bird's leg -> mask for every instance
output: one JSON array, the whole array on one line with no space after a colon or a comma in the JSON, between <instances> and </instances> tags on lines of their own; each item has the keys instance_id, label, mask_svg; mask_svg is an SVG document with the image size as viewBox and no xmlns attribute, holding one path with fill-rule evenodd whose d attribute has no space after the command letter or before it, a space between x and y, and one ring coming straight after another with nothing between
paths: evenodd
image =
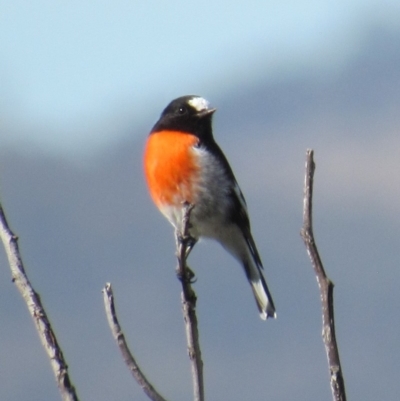
<instances>
[{"instance_id":1,"label":"bird's leg","mask_svg":"<svg viewBox=\"0 0 400 401\"><path fill-rule=\"evenodd\" d=\"M175 231L176 247L178 251L178 258L183 258L182 262L186 265L185 272L185 277L183 277L181 268L178 265L177 272L178 277L181 281L183 279L187 280L191 283L195 282L195 275L193 271L189 267L186 262L189 255L194 246L197 242L197 239L188 234L184 236L180 230L176 229Z\"/></svg>"},{"instance_id":2,"label":"bird's leg","mask_svg":"<svg viewBox=\"0 0 400 401\"><path fill-rule=\"evenodd\" d=\"M177 248L178 250L180 245L185 246L185 257L187 258L197 241L197 238L193 237L190 233L190 228L192 228L192 224L190 222L190 215L192 211L195 206L184 200L183 204L183 208L182 225L180 229L175 229L175 235Z\"/></svg>"},{"instance_id":3,"label":"bird's leg","mask_svg":"<svg viewBox=\"0 0 400 401\"><path fill-rule=\"evenodd\" d=\"M181 226L179 230L178 227L175 231L176 244L177 248L178 266L177 273L178 277L181 281L185 281L189 283L193 283L195 281L194 277L195 277L194 273L187 265L186 261L190 253L197 241L197 239L190 234L190 228L192 227L190 223L190 214L194 207L194 205L186 201L182 203L183 208L183 212Z\"/></svg>"},{"instance_id":4,"label":"bird's leg","mask_svg":"<svg viewBox=\"0 0 400 401\"><path fill-rule=\"evenodd\" d=\"M191 236L190 236L185 239L186 243L186 249L185 258L187 259L191 251L194 247L197 242L197 239Z\"/></svg>"},{"instance_id":5,"label":"bird's leg","mask_svg":"<svg viewBox=\"0 0 400 401\"><path fill-rule=\"evenodd\" d=\"M191 251L194 247L198 240L189 234L185 235L182 235L181 231L179 229L175 229L175 233L176 247L179 250L181 246L185 247L185 258L187 259Z\"/></svg>"}]
</instances>

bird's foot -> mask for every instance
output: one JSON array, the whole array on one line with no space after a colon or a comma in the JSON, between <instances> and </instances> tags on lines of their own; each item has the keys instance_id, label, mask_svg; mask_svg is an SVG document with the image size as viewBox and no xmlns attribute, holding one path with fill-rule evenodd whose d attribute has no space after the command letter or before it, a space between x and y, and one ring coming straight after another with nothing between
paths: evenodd
<instances>
[{"instance_id":1,"label":"bird's foot","mask_svg":"<svg viewBox=\"0 0 400 401\"><path fill-rule=\"evenodd\" d=\"M191 284L195 283L197 280L196 276L195 278L195 273L191 270L189 266L184 266L186 267L182 270L179 265L176 269L176 273L179 280L187 282Z\"/></svg>"}]
</instances>

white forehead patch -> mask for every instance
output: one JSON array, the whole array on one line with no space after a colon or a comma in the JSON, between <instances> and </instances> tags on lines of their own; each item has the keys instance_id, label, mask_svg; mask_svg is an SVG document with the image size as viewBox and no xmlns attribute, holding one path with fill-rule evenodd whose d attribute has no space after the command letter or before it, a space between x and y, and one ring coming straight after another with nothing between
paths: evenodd
<instances>
[{"instance_id":1,"label":"white forehead patch","mask_svg":"<svg viewBox=\"0 0 400 401\"><path fill-rule=\"evenodd\" d=\"M188 101L188 104L198 111L198 112L206 110L208 110L210 105L209 106L209 102L205 99L201 97L194 97Z\"/></svg>"}]
</instances>

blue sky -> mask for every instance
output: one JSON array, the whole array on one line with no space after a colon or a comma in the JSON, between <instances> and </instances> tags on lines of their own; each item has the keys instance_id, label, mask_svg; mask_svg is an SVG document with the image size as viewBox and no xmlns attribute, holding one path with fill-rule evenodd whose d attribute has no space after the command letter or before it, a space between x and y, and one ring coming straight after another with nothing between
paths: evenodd
<instances>
[{"instance_id":1,"label":"blue sky","mask_svg":"<svg viewBox=\"0 0 400 401\"><path fill-rule=\"evenodd\" d=\"M280 80L301 74L319 75L337 71L359 52L366 32L374 24L397 29L400 13L400 6L397 0L377 1L290 1L276 2L257 0L242 2L219 0L198 2L190 1L68 1L32 1L0 1L0 101L2 126L0 137L3 142L25 147L71 152L99 149L127 134L127 127L152 122L170 99L183 94L198 93L215 101L233 87L251 84L261 80Z\"/></svg>"}]
</instances>

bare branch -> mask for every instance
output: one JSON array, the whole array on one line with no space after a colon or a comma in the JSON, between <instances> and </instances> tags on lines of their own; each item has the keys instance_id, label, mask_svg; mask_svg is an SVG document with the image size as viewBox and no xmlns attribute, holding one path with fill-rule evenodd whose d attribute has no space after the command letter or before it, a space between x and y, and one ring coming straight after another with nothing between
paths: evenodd
<instances>
[{"instance_id":1,"label":"bare branch","mask_svg":"<svg viewBox=\"0 0 400 401\"><path fill-rule=\"evenodd\" d=\"M190 219L190 214L194 206L187 203L184 206L184 213L182 221L182 233L177 233L177 258L178 260L177 275L182 285L182 303L189 357L191 361L194 396L194 401L204 401L203 361L202 361L199 340L198 323L195 309L197 298L195 293L191 285L193 282L194 274L189 268L186 263L187 257L196 241L189 235Z\"/></svg>"},{"instance_id":2,"label":"bare branch","mask_svg":"<svg viewBox=\"0 0 400 401\"><path fill-rule=\"evenodd\" d=\"M126 364L137 382L142 388L146 395L153 401L166 401L155 389L147 379L139 367L135 359L130 351L125 339L125 337L121 329L116 313L113 291L110 283L107 282L103 290L103 295L106 313L109 325Z\"/></svg>"},{"instance_id":3,"label":"bare branch","mask_svg":"<svg viewBox=\"0 0 400 401\"><path fill-rule=\"evenodd\" d=\"M182 285L182 298L183 312L186 330L189 356L192 364L192 375L195 401L204 401L203 366L200 349L197 319L195 311L196 301L196 295L191 286L194 277L193 273L186 264L186 259L196 241L189 234L190 214L194 206L185 203L182 223L182 233L177 233L177 256L178 260L177 275ZM130 370L135 379L149 398L154 401L166 401L154 388L143 374L129 349L118 321L115 308L113 292L110 283L107 282L103 290L103 295L107 318L113 335L119 347L125 362Z\"/></svg>"},{"instance_id":4,"label":"bare branch","mask_svg":"<svg viewBox=\"0 0 400 401\"><path fill-rule=\"evenodd\" d=\"M327 276L318 252L313 233L312 216L313 176L314 177L315 166L313 158L313 150L309 149L307 151L306 169L304 191L303 226L301 234L314 269L319 287L322 306L322 323L323 327L322 334L323 339L327 356L330 373L330 381L333 398L334 401L346 401L345 387L343 378L335 332L333 293L334 284Z\"/></svg>"},{"instance_id":5,"label":"bare branch","mask_svg":"<svg viewBox=\"0 0 400 401\"><path fill-rule=\"evenodd\" d=\"M49 357L51 366L53 370L63 401L79 401L74 387L70 380L68 373L68 367L66 363L62 352L45 311L42 305L39 294L35 292L26 274L20 254L17 240L19 239L12 232L9 227L1 203L0 206L0 234L8 259L12 275L12 280L16 285L26 304L33 319L41 341Z\"/></svg>"}]
</instances>

